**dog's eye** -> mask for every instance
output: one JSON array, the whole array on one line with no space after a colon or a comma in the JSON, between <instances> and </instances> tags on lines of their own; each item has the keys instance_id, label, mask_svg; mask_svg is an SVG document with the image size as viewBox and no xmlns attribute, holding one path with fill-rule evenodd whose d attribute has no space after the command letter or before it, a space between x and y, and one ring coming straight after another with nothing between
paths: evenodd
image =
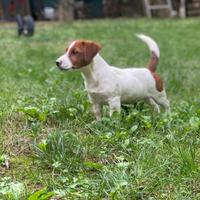
<instances>
[{"instance_id":1,"label":"dog's eye","mask_svg":"<svg viewBox=\"0 0 200 200\"><path fill-rule=\"evenodd\" d=\"M78 51L74 50L72 50L71 54L73 55L77 55L78 53Z\"/></svg>"}]
</instances>

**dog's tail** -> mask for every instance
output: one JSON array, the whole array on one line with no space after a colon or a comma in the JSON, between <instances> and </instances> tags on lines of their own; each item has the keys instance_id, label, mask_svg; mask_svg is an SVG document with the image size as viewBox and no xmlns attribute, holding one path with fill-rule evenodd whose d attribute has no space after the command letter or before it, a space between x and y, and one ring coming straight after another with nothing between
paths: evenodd
<instances>
[{"instance_id":1,"label":"dog's tail","mask_svg":"<svg viewBox=\"0 0 200 200\"><path fill-rule=\"evenodd\" d=\"M151 57L147 65L147 67L151 72L155 72L156 71L156 67L158 63L160 55L159 47L158 46L156 42L151 38L147 36L142 34L138 34L137 37L139 37L142 41L146 43L149 48L151 52Z\"/></svg>"}]
</instances>

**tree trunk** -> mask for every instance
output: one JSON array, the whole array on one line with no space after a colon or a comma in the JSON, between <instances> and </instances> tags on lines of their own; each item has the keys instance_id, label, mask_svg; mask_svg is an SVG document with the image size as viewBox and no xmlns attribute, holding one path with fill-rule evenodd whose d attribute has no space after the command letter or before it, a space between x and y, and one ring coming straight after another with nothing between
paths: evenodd
<instances>
[{"instance_id":1,"label":"tree trunk","mask_svg":"<svg viewBox=\"0 0 200 200\"><path fill-rule=\"evenodd\" d=\"M186 11L185 4L185 0L180 0L179 14L181 18L185 18L186 16Z\"/></svg>"},{"instance_id":2,"label":"tree trunk","mask_svg":"<svg viewBox=\"0 0 200 200\"><path fill-rule=\"evenodd\" d=\"M72 21L74 18L74 0L60 0L59 2L58 13L58 17L59 21Z\"/></svg>"}]
</instances>

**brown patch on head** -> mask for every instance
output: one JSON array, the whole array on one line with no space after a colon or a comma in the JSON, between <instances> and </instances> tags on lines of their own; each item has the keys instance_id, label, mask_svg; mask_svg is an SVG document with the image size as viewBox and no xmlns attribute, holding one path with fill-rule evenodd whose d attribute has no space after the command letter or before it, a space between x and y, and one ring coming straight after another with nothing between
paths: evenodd
<instances>
[{"instance_id":1,"label":"brown patch on head","mask_svg":"<svg viewBox=\"0 0 200 200\"><path fill-rule=\"evenodd\" d=\"M68 49L68 54L71 61L75 69L76 68L80 68L85 66L89 64L99 51L101 49L100 45L95 42L86 40L76 40L73 45Z\"/></svg>"},{"instance_id":2,"label":"brown patch on head","mask_svg":"<svg viewBox=\"0 0 200 200\"><path fill-rule=\"evenodd\" d=\"M156 89L160 92L162 92L164 87L163 86L163 82L159 76L159 75L153 72L151 72L152 75L155 81L156 87Z\"/></svg>"}]
</instances>

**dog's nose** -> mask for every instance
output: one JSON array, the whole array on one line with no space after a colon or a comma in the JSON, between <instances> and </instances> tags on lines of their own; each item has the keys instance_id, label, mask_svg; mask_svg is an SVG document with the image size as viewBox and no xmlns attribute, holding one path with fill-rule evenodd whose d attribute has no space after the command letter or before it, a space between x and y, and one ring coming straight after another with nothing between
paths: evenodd
<instances>
[{"instance_id":1,"label":"dog's nose","mask_svg":"<svg viewBox=\"0 0 200 200\"><path fill-rule=\"evenodd\" d=\"M58 61L56 61L56 64L59 68L60 66L60 62Z\"/></svg>"}]
</instances>

